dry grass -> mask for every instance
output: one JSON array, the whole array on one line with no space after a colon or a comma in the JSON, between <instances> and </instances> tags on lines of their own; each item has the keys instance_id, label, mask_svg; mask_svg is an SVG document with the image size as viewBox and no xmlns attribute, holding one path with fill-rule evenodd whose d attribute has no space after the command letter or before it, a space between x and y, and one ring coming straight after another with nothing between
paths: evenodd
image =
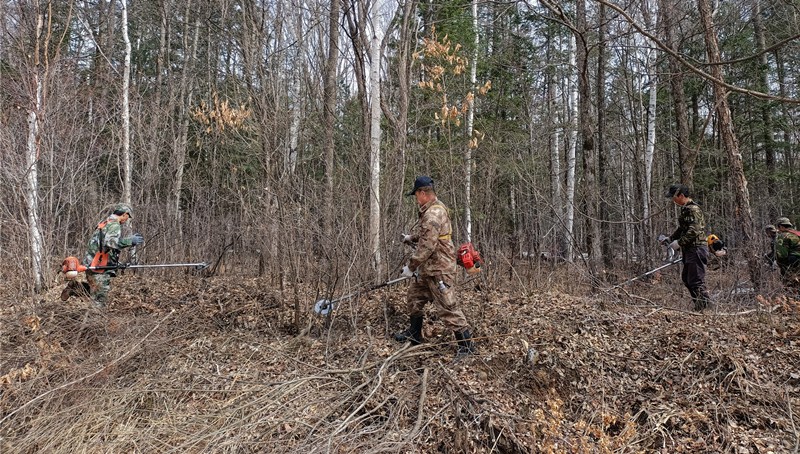
<instances>
[{"instance_id":1,"label":"dry grass","mask_svg":"<svg viewBox=\"0 0 800 454\"><path fill-rule=\"evenodd\" d=\"M479 338L479 355L454 361L452 338L436 320L426 322L427 343L415 348L400 348L387 334L404 326L403 284L343 303L329 321L306 313L307 332L299 336L293 323L294 307L259 279L120 277L115 283L112 305L105 313L89 309L85 301L58 302L56 289L35 304L6 305L0 334L0 451L7 453L100 453L399 452L790 452L797 449L798 362L798 302L769 294L758 299L735 291L702 316L690 311L673 270L647 281L594 293L569 283L579 270L563 267L509 281L477 280L462 286L462 302ZM317 293L309 288L299 292L305 309L312 308ZM709 281L717 293L735 284L710 275ZM540 287L521 286L526 279Z\"/></svg>"}]
</instances>

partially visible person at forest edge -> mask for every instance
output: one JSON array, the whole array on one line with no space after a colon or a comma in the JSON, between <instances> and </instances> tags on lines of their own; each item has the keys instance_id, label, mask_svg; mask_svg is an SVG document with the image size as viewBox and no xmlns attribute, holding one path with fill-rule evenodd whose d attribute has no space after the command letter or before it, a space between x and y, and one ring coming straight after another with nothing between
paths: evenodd
<instances>
[{"instance_id":1,"label":"partially visible person at forest edge","mask_svg":"<svg viewBox=\"0 0 800 454\"><path fill-rule=\"evenodd\" d=\"M778 233L775 242L775 258L778 265L784 286L788 289L800 295L800 231L795 230L793 225L789 219L785 217L777 218L775 223L778 229Z\"/></svg>"},{"instance_id":2,"label":"partially visible person at forest edge","mask_svg":"<svg viewBox=\"0 0 800 454\"><path fill-rule=\"evenodd\" d=\"M698 204L689 197L690 193L687 186L675 183L666 190L665 196L681 207L678 223L678 228L663 242L676 251L680 250L682 255L681 259L683 266L681 278L690 293L694 306L694 311L701 311L707 307L710 301L709 295L705 287L705 276L709 253L707 243L704 216Z\"/></svg>"}]
</instances>

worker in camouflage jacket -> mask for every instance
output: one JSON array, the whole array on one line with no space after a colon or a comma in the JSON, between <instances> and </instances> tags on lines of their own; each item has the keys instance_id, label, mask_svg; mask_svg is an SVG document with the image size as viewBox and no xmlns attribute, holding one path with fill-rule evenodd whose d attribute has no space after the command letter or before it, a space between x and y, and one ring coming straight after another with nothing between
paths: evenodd
<instances>
[{"instance_id":1,"label":"worker in camouflage jacket","mask_svg":"<svg viewBox=\"0 0 800 454\"><path fill-rule=\"evenodd\" d=\"M114 206L112 213L104 220L99 223L93 233L87 245L87 251L82 264L86 266L115 266L119 264L119 257L122 249L138 245L144 242L142 235L137 233L125 238L121 237L122 231L122 224L133 218L131 206L121 203ZM86 274L92 300L94 305L99 308L105 307L111 286L111 279L116 276L116 269L108 269L106 270L87 270Z\"/></svg>"},{"instance_id":2,"label":"worker in camouflage jacket","mask_svg":"<svg viewBox=\"0 0 800 454\"><path fill-rule=\"evenodd\" d=\"M705 277L709 254L705 229L705 219L700 206L689 197L689 190L686 185L676 184L669 187L665 196L681 207L678 222L678 228L663 242L673 249L681 251L683 268L681 277L684 284L689 291L696 311L701 311L709 305L710 298L705 286Z\"/></svg>"},{"instance_id":3,"label":"worker in camouflage jacket","mask_svg":"<svg viewBox=\"0 0 800 454\"><path fill-rule=\"evenodd\" d=\"M407 293L407 307L410 319L409 329L395 334L395 339L399 342L410 342L415 345L422 342L422 328L424 316L424 306L429 302L434 302L437 316L444 324L447 329L452 330L457 341L459 356L474 353L475 349L468 323L462 311L457 307L455 297L456 257L452 237L452 229L448 209L436 196L433 180L427 176L420 176L415 181L413 189L406 196L414 195L419 206L419 219L410 235L403 234L403 242L415 246L414 252L407 265L403 267L402 276L413 278Z\"/></svg>"},{"instance_id":4,"label":"worker in camouflage jacket","mask_svg":"<svg viewBox=\"0 0 800 454\"><path fill-rule=\"evenodd\" d=\"M787 289L791 289L800 294L800 231L794 230L794 226L789 219L785 217L781 217L776 220L776 225L778 229L778 233L775 240L775 258L780 271L783 282Z\"/></svg>"}]
</instances>

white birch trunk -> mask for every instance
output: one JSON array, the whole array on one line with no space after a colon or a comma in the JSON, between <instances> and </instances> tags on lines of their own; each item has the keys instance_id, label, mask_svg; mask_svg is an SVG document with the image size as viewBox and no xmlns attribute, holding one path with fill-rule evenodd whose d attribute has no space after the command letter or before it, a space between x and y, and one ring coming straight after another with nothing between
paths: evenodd
<instances>
[{"instance_id":1,"label":"white birch trunk","mask_svg":"<svg viewBox=\"0 0 800 454\"><path fill-rule=\"evenodd\" d=\"M576 55L576 39L573 34L570 39L569 60L569 68L572 70L569 78L569 103L568 108L570 113L571 127L566 160L567 164L566 185L566 210L565 219L567 240L566 254L566 258L569 262L573 260L574 230L574 216L576 159L576 152L579 122L578 124L578 93Z\"/></svg>"},{"instance_id":2,"label":"white birch trunk","mask_svg":"<svg viewBox=\"0 0 800 454\"><path fill-rule=\"evenodd\" d=\"M465 151L465 196L464 219L465 242L471 242L472 227L471 218L471 180L473 164L472 140L474 119L474 96L468 97L468 108L466 122L467 145ZM470 82L474 91L477 80L477 60L479 39L478 34L477 0L472 0L471 4L472 14L472 21L474 36L474 47L470 61Z\"/></svg>"},{"instance_id":3,"label":"white birch trunk","mask_svg":"<svg viewBox=\"0 0 800 454\"><path fill-rule=\"evenodd\" d=\"M645 164L645 182L643 190L643 215L648 232L651 225L650 214L650 206L652 182L652 173L655 147L656 129L657 86L657 81L654 64L654 59L652 55L649 55L647 64L650 84L649 91L649 95L647 123L647 137L645 147L645 154L644 158Z\"/></svg>"},{"instance_id":4,"label":"white birch trunk","mask_svg":"<svg viewBox=\"0 0 800 454\"><path fill-rule=\"evenodd\" d=\"M28 213L28 223L31 246L31 262L33 268L34 290L37 294L42 290L44 281L43 270L43 259L44 249L38 213L38 173L37 169L39 136L39 113L42 108L42 82L39 72L39 41L42 32L43 18L41 13L37 16L36 33L35 65L34 70L35 96L32 108L28 112L27 118L28 128L26 162L26 202Z\"/></svg>"},{"instance_id":5,"label":"white birch trunk","mask_svg":"<svg viewBox=\"0 0 800 454\"><path fill-rule=\"evenodd\" d=\"M131 62L131 52L132 52L128 29L127 0L121 0L122 26L122 32L125 48L123 72L122 101L122 120L123 128L122 135L123 137L122 150L124 174L123 187L123 202L131 204L132 180L132 160L130 150L130 117L129 94Z\"/></svg>"},{"instance_id":6,"label":"white birch trunk","mask_svg":"<svg viewBox=\"0 0 800 454\"><path fill-rule=\"evenodd\" d=\"M380 192L381 170L380 161L381 155L380 151L381 143L381 117L382 113L380 103L381 92L380 79L381 57L381 47L384 33L377 16L382 13L383 1L379 0L374 3L370 21L372 29L372 38L370 44L370 76L369 80L370 90L369 94L370 100L370 189L369 208L369 243L374 267L379 273L382 268L382 263L380 245L380 226L381 222L380 203Z\"/></svg>"},{"instance_id":7,"label":"white birch trunk","mask_svg":"<svg viewBox=\"0 0 800 454\"><path fill-rule=\"evenodd\" d=\"M294 175L297 170L299 138L303 106L301 85L302 77L305 72L307 51L307 41L304 31L304 23L305 17L303 13L297 13L294 25L294 37L297 43L298 48L292 66L292 76L289 81L289 85L288 89L290 108L289 147L286 151L284 162L285 170L288 175ZM301 2L300 10L305 11L306 7L305 2Z\"/></svg>"}]
</instances>

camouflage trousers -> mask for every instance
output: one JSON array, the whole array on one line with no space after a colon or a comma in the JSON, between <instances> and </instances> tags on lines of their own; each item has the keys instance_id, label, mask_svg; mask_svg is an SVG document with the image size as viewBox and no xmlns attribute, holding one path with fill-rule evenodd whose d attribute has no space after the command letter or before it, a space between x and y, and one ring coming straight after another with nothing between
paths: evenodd
<instances>
[{"instance_id":1,"label":"camouflage trousers","mask_svg":"<svg viewBox=\"0 0 800 454\"><path fill-rule=\"evenodd\" d=\"M106 305L108 298L108 294L111 287L111 279L115 276L110 273L101 273L97 274L88 272L86 274L88 282L90 286L90 292L92 299L97 305L104 306Z\"/></svg>"},{"instance_id":2,"label":"camouflage trousers","mask_svg":"<svg viewBox=\"0 0 800 454\"><path fill-rule=\"evenodd\" d=\"M435 304L435 311L437 316L444 324L447 329L460 332L469 327L466 318L461 310L456 307L454 281L454 275L445 275L441 276L419 276L411 282L407 292L407 309L410 317L420 316L424 315L424 306L431 301ZM440 280L444 284L445 290L440 289Z\"/></svg>"},{"instance_id":3,"label":"camouflage trousers","mask_svg":"<svg viewBox=\"0 0 800 454\"><path fill-rule=\"evenodd\" d=\"M781 279L785 288L789 291L794 293L800 297L800 267L792 267L788 269L781 269Z\"/></svg>"}]
</instances>

